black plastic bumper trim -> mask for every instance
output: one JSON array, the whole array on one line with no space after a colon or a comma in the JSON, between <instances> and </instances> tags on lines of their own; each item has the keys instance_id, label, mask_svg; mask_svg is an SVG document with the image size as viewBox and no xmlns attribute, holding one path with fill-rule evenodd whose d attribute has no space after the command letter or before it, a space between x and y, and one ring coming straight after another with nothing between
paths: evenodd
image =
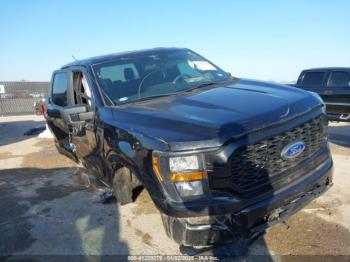
<instances>
[{"instance_id":1,"label":"black plastic bumper trim","mask_svg":"<svg viewBox=\"0 0 350 262\"><path fill-rule=\"evenodd\" d=\"M284 220L297 212L330 188L332 184L332 161L330 166L317 170L313 176L309 177L300 183L267 199L258 202L237 212L233 212L231 215L213 216L207 216L210 224L200 223L202 224L191 224L187 218L179 218L168 216L164 214L162 216L163 222L167 235L178 243L185 245L200 246L209 245L229 239L234 239L235 235L247 235L263 231L267 228Z\"/></svg>"}]
</instances>

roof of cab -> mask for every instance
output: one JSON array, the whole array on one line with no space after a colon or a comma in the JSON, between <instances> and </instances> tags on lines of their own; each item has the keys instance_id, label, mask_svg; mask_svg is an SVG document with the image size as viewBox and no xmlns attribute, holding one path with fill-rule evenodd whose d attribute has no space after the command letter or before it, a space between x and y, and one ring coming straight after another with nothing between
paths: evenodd
<instances>
[{"instance_id":1,"label":"roof of cab","mask_svg":"<svg viewBox=\"0 0 350 262\"><path fill-rule=\"evenodd\" d=\"M302 70L305 71L315 71L330 70L344 70L349 71L350 69L350 67L321 67L317 68L313 68Z\"/></svg>"},{"instance_id":2,"label":"roof of cab","mask_svg":"<svg viewBox=\"0 0 350 262\"><path fill-rule=\"evenodd\" d=\"M155 52L163 52L179 50L186 50L186 48L176 48L174 47L170 48L161 47L157 48L147 49L142 50L130 51L123 52L110 54L106 55L98 56L75 61L71 63L65 65L61 67L61 69L70 68L68 67L77 66L84 66L96 64L104 62L112 61L121 57L125 56L144 55L151 54Z\"/></svg>"}]
</instances>

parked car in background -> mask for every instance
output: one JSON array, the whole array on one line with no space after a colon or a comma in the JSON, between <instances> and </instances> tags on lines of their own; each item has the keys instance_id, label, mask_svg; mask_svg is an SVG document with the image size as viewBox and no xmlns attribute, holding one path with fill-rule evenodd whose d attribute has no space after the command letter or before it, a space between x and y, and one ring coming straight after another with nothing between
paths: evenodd
<instances>
[{"instance_id":1,"label":"parked car in background","mask_svg":"<svg viewBox=\"0 0 350 262\"><path fill-rule=\"evenodd\" d=\"M41 98L45 97L46 94L40 93L30 93L29 95L33 98Z\"/></svg>"},{"instance_id":2,"label":"parked car in background","mask_svg":"<svg viewBox=\"0 0 350 262\"><path fill-rule=\"evenodd\" d=\"M0 98L8 99L15 98L15 95L12 93L3 93L5 94L0 94Z\"/></svg>"},{"instance_id":3,"label":"parked car in background","mask_svg":"<svg viewBox=\"0 0 350 262\"><path fill-rule=\"evenodd\" d=\"M167 234L179 244L197 246L209 245L226 240L233 240L238 235L250 236L258 233L292 215L329 188L332 184L332 159L328 144L327 126L328 122L320 96L293 87L252 80L234 78L211 62L189 49L171 48L158 48L147 50L121 53L91 58L71 63L54 72L52 76L46 115L47 122L55 137L56 146L60 152L82 163L89 169L96 172L104 182L111 186L119 203L126 204L133 201L140 187L144 187L160 211Z\"/></svg>"},{"instance_id":4,"label":"parked car in background","mask_svg":"<svg viewBox=\"0 0 350 262\"><path fill-rule=\"evenodd\" d=\"M302 71L298 79L296 86L302 89L318 93L321 97L326 105L326 111L328 116L330 120L339 121L343 121L350 122L350 68L316 68Z\"/></svg>"},{"instance_id":5,"label":"parked car in background","mask_svg":"<svg viewBox=\"0 0 350 262\"><path fill-rule=\"evenodd\" d=\"M14 94L14 98L32 98L32 96L26 91L14 91L13 94Z\"/></svg>"}]
</instances>

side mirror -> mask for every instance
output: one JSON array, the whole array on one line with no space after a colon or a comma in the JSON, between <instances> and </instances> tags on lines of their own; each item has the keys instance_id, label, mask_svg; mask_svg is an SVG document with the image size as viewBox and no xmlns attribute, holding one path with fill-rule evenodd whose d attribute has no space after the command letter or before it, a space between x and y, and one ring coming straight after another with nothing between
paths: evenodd
<instances>
[{"instance_id":1,"label":"side mirror","mask_svg":"<svg viewBox=\"0 0 350 262\"><path fill-rule=\"evenodd\" d=\"M73 126L80 125L84 124L87 120L91 120L94 116L94 112L90 111L88 111L88 107L85 105L74 105L72 106L68 106L62 109L61 114L62 114L62 118L66 121L66 123Z\"/></svg>"},{"instance_id":2,"label":"side mirror","mask_svg":"<svg viewBox=\"0 0 350 262\"><path fill-rule=\"evenodd\" d=\"M61 118L61 114L59 110L54 108L47 108L46 110L46 114L51 118Z\"/></svg>"}]
</instances>

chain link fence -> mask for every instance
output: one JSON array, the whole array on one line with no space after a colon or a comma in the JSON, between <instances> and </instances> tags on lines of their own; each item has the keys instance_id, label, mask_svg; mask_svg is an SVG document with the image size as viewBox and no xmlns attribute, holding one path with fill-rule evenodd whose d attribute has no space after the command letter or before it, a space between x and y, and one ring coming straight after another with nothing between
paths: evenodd
<instances>
[{"instance_id":1,"label":"chain link fence","mask_svg":"<svg viewBox=\"0 0 350 262\"><path fill-rule=\"evenodd\" d=\"M0 82L0 116L18 115L25 114L34 114L34 104L39 102L48 95L49 82L29 82L25 81L15 82Z\"/></svg>"}]
</instances>

